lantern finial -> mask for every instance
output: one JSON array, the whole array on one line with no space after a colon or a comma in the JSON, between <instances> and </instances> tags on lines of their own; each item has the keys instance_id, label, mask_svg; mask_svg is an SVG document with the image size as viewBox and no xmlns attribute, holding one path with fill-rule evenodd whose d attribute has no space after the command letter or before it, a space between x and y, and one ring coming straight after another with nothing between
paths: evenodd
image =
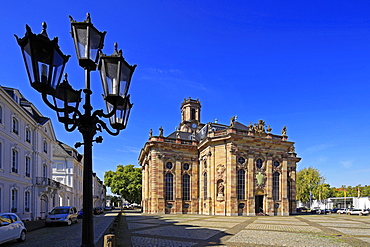
<instances>
[{"instance_id":1,"label":"lantern finial","mask_svg":"<svg viewBox=\"0 0 370 247\"><path fill-rule=\"evenodd\" d=\"M91 21L90 13L86 13L86 21L84 21L90 23Z\"/></svg>"},{"instance_id":2,"label":"lantern finial","mask_svg":"<svg viewBox=\"0 0 370 247\"><path fill-rule=\"evenodd\" d=\"M41 34L42 35L46 37L48 37L46 29L47 29L47 23L45 22L42 23L42 29L43 27Z\"/></svg>"}]
</instances>

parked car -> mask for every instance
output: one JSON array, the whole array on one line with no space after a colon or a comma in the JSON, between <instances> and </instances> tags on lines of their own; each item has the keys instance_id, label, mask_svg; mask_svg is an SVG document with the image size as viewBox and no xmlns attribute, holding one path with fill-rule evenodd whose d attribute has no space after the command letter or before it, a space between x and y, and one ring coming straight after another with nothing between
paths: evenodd
<instances>
[{"instance_id":1,"label":"parked car","mask_svg":"<svg viewBox=\"0 0 370 247\"><path fill-rule=\"evenodd\" d=\"M309 209L305 207L300 207L296 209L298 213L299 212L307 212Z\"/></svg>"},{"instance_id":2,"label":"parked car","mask_svg":"<svg viewBox=\"0 0 370 247\"><path fill-rule=\"evenodd\" d=\"M331 213L338 213L336 212L340 209L338 208L333 208L332 210L331 208Z\"/></svg>"},{"instance_id":3,"label":"parked car","mask_svg":"<svg viewBox=\"0 0 370 247\"><path fill-rule=\"evenodd\" d=\"M16 214L12 213L0 213L0 244L4 243L9 241L16 240L19 242L24 242L26 239L26 234L27 230L24 225L24 224Z\"/></svg>"},{"instance_id":4,"label":"parked car","mask_svg":"<svg viewBox=\"0 0 370 247\"><path fill-rule=\"evenodd\" d=\"M370 213L366 210L362 209L348 209L347 212L348 215L367 215Z\"/></svg>"},{"instance_id":5,"label":"parked car","mask_svg":"<svg viewBox=\"0 0 370 247\"><path fill-rule=\"evenodd\" d=\"M315 212L318 214L329 214L331 211L332 210L326 209L319 209Z\"/></svg>"},{"instance_id":6,"label":"parked car","mask_svg":"<svg viewBox=\"0 0 370 247\"><path fill-rule=\"evenodd\" d=\"M337 214L345 214L347 210L348 209L344 209L342 208L337 210Z\"/></svg>"},{"instance_id":7,"label":"parked car","mask_svg":"<svg viewBox=\"0 0 370 247\"><path fill-rule=\"evenodd\" d=\"M77 212L76 208L72 206L58 206L60 207L56 207L46 216L45 220L45 224L46 226L50 226L53 224L65 224L70 225L73 223L78 223Z\"/></svg>"},{"instance_id":8,"label":"parked car","mask_svg":"<svg viewBox=\"0 0 370 247\"><path fill-rule=\"evenodd\" d=\"M102 208L103 207L95 207L93 210L94 215L97 215L105 213L104 212Z\"/></svg>"},{"instance_id":9,"label":"parked car","mask_svg":"<svg viewBox=\"0 0 370 247\"><path fill-rule=\"evenodd\" d=\"M111 211L112 209L112 207L110 206L106 206L104 209L104 211Z\"/></svg>"},{"instance_id":10,"label":"parked car","mask_svg":"<svg viewBox=\"0 0 370 247\"><path fill-rule=\"evenodd\" d=\"M83 209L82 209L78 211L77 216L78 219L82 219L83 217Z\"/></svg>"}]
</instances>

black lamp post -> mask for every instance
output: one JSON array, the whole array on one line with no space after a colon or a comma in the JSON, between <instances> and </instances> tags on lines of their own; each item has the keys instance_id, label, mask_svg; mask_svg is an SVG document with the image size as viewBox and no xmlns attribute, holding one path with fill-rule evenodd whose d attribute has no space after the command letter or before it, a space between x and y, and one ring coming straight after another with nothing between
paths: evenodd
<instances>
[{"instance_id":1,"label":"black lamp post","mask_svg":"<svg viewBox=\"0 0 370 247\"><path fill-rule=\"evenodd\" d=\"M74 90L68 82L67 75L60 84L65 66L70 56L63 55L59 47L57 38L50 40L46 32L46 24L43 23L43 30L41 34L37 35L31 32L30 26L26 26L26 35L22 38L16 38L21 48L28 76L32 87L42 94L43 101L51 108L57 112L58 120L63 123L66 130L71 132L77 128L83 137L83 143L76 143L76 147L84 145L83 199L84 215L82 229L82 246L94 246L93 204L92 183L92 142L102 142L101 135L94 140L95 133L104 129L111 135L118 135L120 131L126 127L132 105L128 92L132 76L136 66L129 65L122 56L122 50L118 51L116 43L114 53L110 56L101 53L106 32L100 32L94 27L88 14L86 20L82 22L77 22L70 17L73 38L79 64L85 70L85 88L82 90L85 96L85 102L83 106L84 112L79 111L79 104L81 100L81 90ZM107 114L102 110L93 110L90 99L92 92L90 88L90 72L96 70L98 62L103 85L104 97L107 108ZM99 118L109 118L112 130Z\"/></svg>"}]
</instances>

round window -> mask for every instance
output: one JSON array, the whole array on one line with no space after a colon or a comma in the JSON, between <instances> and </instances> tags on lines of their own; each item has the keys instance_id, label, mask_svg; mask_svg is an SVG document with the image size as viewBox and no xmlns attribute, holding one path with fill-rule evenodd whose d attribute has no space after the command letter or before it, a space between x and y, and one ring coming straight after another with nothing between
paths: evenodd
<instances>
[{"instance_id":1,"label":"round window","mask_svg":"<svg viewBox=\"0 0 370 247\"><path fill-rule=\"evenodd\" d=\"M243 157L239 157L238 160L239 165L240 164L244 164L245 160Z\"/></svg>"},{"instance_id":2,"label":"round window","mask_svg":"<svg viewBox=\"0 0 370 247\"><path fill-rule=\"evenodd\" d=\"M274 161L273 164L276 168L277 167L281 164L277 161Z\"/></svg>"},{"instance_id":3,"label":"round window","mask_svg":"<svg viewBox=\"0 0 370 247\"><path fill-rule=\"evenodd\" d=\"M168 169L172 169L173 165L172 166L172 162L167 162L166 165L167 170Z\"/></svg>"},{"instance_id":4,"label":"round window","mask_svg":"<svg viewBox=\"0 0 370 247\"><path fill-rule=\"evenodd\" d=\"M261 159L257 159L256 164L257 168L262 168L263 163Z\"/></svg>"},{"instance_id":5,"label":"round window","mask_svg":"<svg viewBox=\"0 0 370 247\"><path fill-rule=\"evenodd\" d=\"M183 166L184 171L185 170L189 170L190 166L188 163L184 163Z\"/></svg>"}]
</instances>

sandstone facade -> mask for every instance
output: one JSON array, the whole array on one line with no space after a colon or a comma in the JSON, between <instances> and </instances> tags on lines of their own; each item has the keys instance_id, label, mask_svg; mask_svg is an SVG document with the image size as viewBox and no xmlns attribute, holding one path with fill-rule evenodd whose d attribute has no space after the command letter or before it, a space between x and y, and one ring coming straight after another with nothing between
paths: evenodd
<instances>
[{"instance_id":1,"label":"sandstone facade","mask_svg":"<svg viewBox=\"0 0 370 247\"><path fill-rule=\"evenodd\" d=\"M150 136L139 156L139 162L142 167L143 177L143 187L142 200L143 212L157 214L163 213L178 214L232 215L249 216L265 214L284 216L295 212L296 206L296 165L300 160L294 150L294 142L289 142L286 133L286 127L283 128L281 135L272 134L270 126L266 126L262 120L255 124L247 126L239 123L235 117L231 118L229 125L214 123L203 124L200 120L200 114L201 106L199 101L190 98L184 100L181 106L181 112L182 120L177 131L165 137L161 127L158 135L154 136L150 130Z\"/></svg>"}]
</instances>

